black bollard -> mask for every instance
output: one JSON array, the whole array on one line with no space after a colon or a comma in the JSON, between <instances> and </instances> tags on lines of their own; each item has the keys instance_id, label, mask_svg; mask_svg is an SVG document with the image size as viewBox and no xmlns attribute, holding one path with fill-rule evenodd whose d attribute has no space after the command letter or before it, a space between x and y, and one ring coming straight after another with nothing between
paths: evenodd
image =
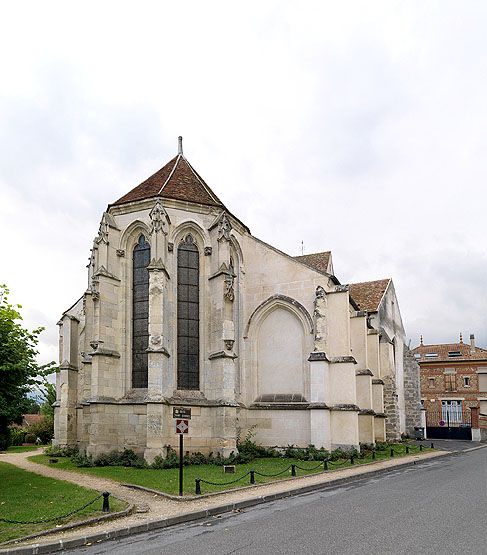
<instances>
[{"instance_id":1,"label":"black bollard","mask_svg":"<svg viewBox=\"0 0 487 555\"><path fill-rule=\"evenodd\" d=\"M254 475L255 471L253 470L251 470L250 473L250 484L255 484L255 473Z\"/></svg>"},{"instance_id":2,"label":"black bollard","mask_svg":"<svg viewBox=\"0 0 487 555\"><path fill-rule=\"evenodd\" d=\"M291 466L291 474L294 478L296 475L296 466L297 465L293 464Z\"/></svg>"},{"instance_id":3,"label":"black bollard","mask_svg":"<svg viewBox=\"0 0 487 555\"><path fill-rule=\"evenodd\" d=\"M392 447L390 450L390 457L393 458L394 456L394 451Z\"/></svg>"},{"instance_id":4,"label":"black bollard","mask_svg":"<svg viewBox=\"0 0 487 555\"><path fill-rule=\"evenodd\" d=\"M109 501L109 497L110 493L108 492L103 492L102 495L103 495L103 499L102 512L109 513L110 511Z\"/></svg>"},{"instance_id":5,"label":"black bollard","mask_svg":"<svg viewBox=\"0 0 487 555\"><path fill-rule=\"evenodd\" d=\"M324 465L324 470L327 471L328 469L328 460L326 459L323 461Z\"/></svg>"},{"instance_id":6,"label":"black bollard","mask_svg":"<svg viewBox=\"0 0 487 555\"><path fill-rule=\"evenodd\" d=\"M435 443L431 442L431 449L434 449L434 444Z\"/></svg>"},{"instance_id":7,"label":"black bollard","mask_svg":"<svg viewBox=\"0 0 487 555\"><path fill-rule=\"evenodd\" d=\"M354 457L352 454L350 457L350 461L351 465L352 465L356 464L354 462Z\"/></svg>"},{"instance_id":8,"label":"black bollard","mask_svg":"<svg viewBox=\"0 0 487 555\"><path fill-rule=\"evenodd\" d=\"M423 450L423 446L421 443L419 446L419 450L422 451Z\"/></svg>"},{"instance_id":9,"label":"black bollard","mask_svg":"<svg viewBox=\"0 0 487 555\"><path fill-rule=\"evenodd\" d=\"M372 459L375 460L376 458L376 452L374 448L372 451Z\"/></svg>"},{"instance_id":10,"label":"black bollard","mask_svg":"<svg viewBox=\"0 0 487 555\"><path fill-rule=\"evenodd\" d=\"M406 454L409 454L409 446L406 445Z\"/></svg>"},{"instance_id":11,"label":"black bollard","mask_svg":"<svg viewBox=\"0 0 487 555\"><path fill-rule=\"evenodd\" d=\"M201 495L201 480L200 478L196 478L195 481L195 494L197 495Z\"/></svg>"}]
</instances>

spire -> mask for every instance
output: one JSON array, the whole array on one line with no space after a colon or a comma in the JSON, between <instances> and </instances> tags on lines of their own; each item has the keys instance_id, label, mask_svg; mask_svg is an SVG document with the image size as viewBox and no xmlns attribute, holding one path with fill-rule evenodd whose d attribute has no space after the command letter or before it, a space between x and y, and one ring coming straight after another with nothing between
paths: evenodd
<instances>
[{"instance_id":1,"label":"spire","mask_svg":"<svg viewBox=\"0 0 487 555\"><path fill-rule=\"evenodd\" d=\"M182 136L179 136L178 139L178 155L183 155Z\"/></svg>"},{"instance_id":2,"label":"spire","mask_svg":"<svg viewBox=\"0 0 487 555\"><path fill-rule=\"evenodd\" d=\"M421 333L420 338L420 345L423 345L423 336Z\"/></svg>"}]
</instances>

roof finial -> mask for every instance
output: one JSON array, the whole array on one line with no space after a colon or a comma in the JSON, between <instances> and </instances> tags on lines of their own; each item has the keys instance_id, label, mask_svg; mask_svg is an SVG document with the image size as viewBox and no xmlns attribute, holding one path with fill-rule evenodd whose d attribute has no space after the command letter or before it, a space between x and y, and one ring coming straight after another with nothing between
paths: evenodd
<instances>
[{"instance_id":1,"label":"roof finial","mask_svg":"<svg viewBox=\"0 0 487 555\"><path fill-rule=\"evenodd\" d=\"M423 336L421 333L420 338L420 345L423 345Z\"/></svg>"},{"instance_id":2,"label":"roof finial","mask_svg":"<svg viewBox=\"0 0 487 555\"><path fill-rule=\"evenodd\" d=\"M461 331L460 334L460 343L463 343L463 336Z\"/></svg>"},{"instance_id":3,"label":"roof finial","mask_svg":"<svg viewBox=\"0 0 487 555\"><path fill-rule=\"evenodd\" d=\"M182 136L179 136L178 139L178 155L182 155L183 153L182 140Z\"/></svg>"}]
</instances>

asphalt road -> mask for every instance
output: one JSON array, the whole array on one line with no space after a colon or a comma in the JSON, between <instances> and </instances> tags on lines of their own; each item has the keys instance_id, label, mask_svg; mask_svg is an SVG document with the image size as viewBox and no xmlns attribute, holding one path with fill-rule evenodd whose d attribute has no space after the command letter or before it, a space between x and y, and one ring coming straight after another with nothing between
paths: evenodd
<instances>
[{"instance_id":1,"label":"asphalt road","mask_svg":"<svg viewBox=\"0 0 487 555\"><path fill-rule=\"evenodd\" d=\"M206 520L71 551L70 554L165 555L173 555L193 553L209 555L252 554L366 554L463 553L487 555L487 449L481 449L399 470L379 477L365 479L347 486L281 500L244 511Z\"/></svg>"}]
</instances>

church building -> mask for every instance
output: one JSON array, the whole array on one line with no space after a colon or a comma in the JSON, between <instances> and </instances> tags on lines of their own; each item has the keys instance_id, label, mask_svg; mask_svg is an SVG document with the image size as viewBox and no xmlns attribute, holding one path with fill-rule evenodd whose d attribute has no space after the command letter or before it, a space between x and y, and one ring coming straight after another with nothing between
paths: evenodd
<instances>
[{"instance_id":1,"label":"church building","mask_svg":"<svg viewBox=\"0 0 487 555\"><path fill-rule=\"evenodd\" d=\"M60 318L60 361L55 408L55 444L77 446L85 453L96 455L115 449L131 448L150 461L178 444L173 415L173 407L191 408L190 428L185 441L188 450L226 454L236 451L237 438L252 430L257 443L268 446L302 446L359 448L359 444L398 438L420 424L419 367L405 347L405 334L392 279L345 285L336 278L330 252L292 257L253 236L247 226L231 213L184 157L180 138L178 155L148 179L107 207L91 250L87 290Z\"/></svg>"}]
</instances>

